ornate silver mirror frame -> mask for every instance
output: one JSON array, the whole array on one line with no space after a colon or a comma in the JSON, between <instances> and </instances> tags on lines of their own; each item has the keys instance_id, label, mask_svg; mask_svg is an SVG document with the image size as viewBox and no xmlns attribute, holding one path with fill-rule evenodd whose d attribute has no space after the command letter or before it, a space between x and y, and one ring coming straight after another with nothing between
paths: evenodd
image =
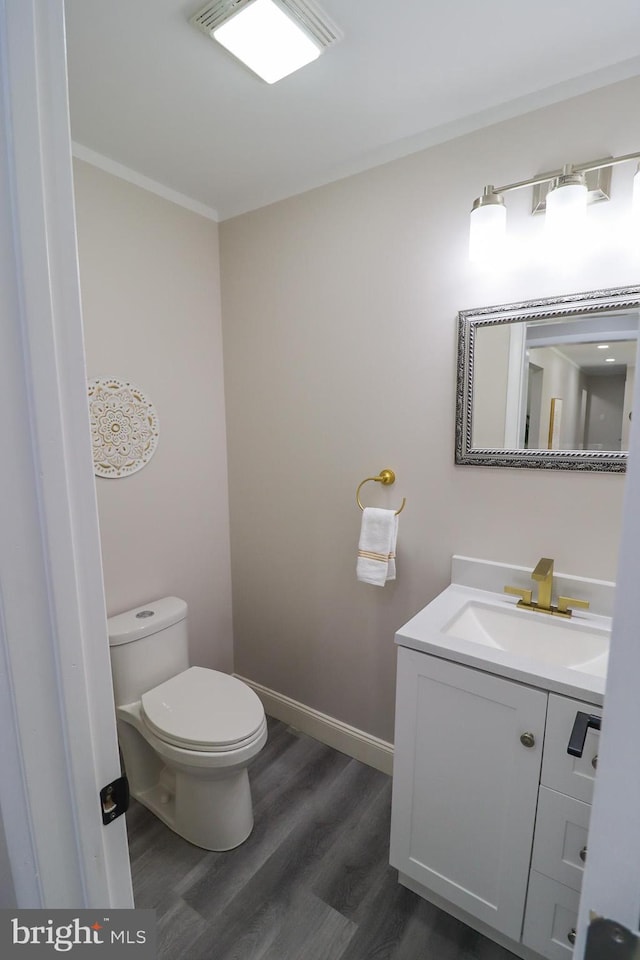
<instances>
[{"instance_id":1,"label":"ornate silver mirror frame","mask_svg":"<svg viewBox=\"0 0 640 960\"><path fill-rule=\"evenodd\" d=\"M462 465L499 466L592 471L625 472L628 454L626 450L558 449L523 449L514 444L513 448L474 445L474 396L477 385L474 366L477 352L478 334L482 329L507 324L521 324L540 327L540 321L561 323L575 318L592 319L605 314L638 313L640 306L640 286L634 286L586 292L565 296L534 300L461 311L458 315L458 339L455 462Z\"/></svg>"}]
</instances>

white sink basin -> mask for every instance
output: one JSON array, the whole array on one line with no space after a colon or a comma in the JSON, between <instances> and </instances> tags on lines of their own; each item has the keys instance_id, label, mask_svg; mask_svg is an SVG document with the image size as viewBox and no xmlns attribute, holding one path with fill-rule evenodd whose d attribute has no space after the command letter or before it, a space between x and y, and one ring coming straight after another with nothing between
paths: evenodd
<instances>
[{"instance_id":1,"label":"white sink basin","mask_svg":"<svg viewBox=\"0 0 640 960\"><path fill-rule=\"evenodd\" d=\"M510 606L503 607L478 601L471 601L466 603L444 627L442 632L447 636L479 644L487 648L507 651L512 654L602 677L606 676L609 645L609 631L600 628L537 612L523 610Z\"/></svg>"},{"instance_id":2,"label":"white sink basin","mask_svg":"<svg viewBox=\"0 0 640 960\"><path fill-rule=\"evenodd\" d=\"M516 600L503 594L503 584L529 585L530 569L495 562L455 556L452 561L452 582L396 632L395 640L398 645L589 703L602 704L605 691L612 623L611 614L615 584L609 582L557 573L554 586L556 595L584 598L592 604L588 611L578 610L568 619L516 607Z\"/></svg>"}]
</instances>

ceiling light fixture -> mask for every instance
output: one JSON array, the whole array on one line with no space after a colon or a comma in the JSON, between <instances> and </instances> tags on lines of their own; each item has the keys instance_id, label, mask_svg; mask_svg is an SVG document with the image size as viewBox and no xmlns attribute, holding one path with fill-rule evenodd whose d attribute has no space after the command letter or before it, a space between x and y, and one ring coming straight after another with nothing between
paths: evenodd
<instances>
[{"instance_id":1,"label":"ceiling light fixture","mask_svg":"<svg viewBox=\"0 0 640 960\"><path fill-rule=\"evenodd\" d=\"M189 19L193 24L219 43L229 52L269 84L275 83L318 58L325 48L340 38L340 33L334 25L329 23L324 13L310 0L215 0Z\"/></svg>"},{"instance_id":2,"label":"ceiling light fixture","mask_svg":"<svg viewBox=\"0 0 640 960\"><path fill-rule=\"evenodd\" d=\"M529 186L534 186L539 196L534 201L533 213L546 208L545 232L554 242L567 246L573 243L583 232L586 221L586 208L588 203L609 199L607 188L603 186L603 175L615 165L640 158L640 152L576 165L565 165L563 169L521 181L497 187L490 185L485 187L482 196L474 201L471 213L470 240L470 260L488 260L504 248L506 237L506 210L503 194ZM640 163L634 177L633 196L633 211L640 219ZM541 200L542 190L547 187L546 198Z\"/></svg>"}]
</instances>

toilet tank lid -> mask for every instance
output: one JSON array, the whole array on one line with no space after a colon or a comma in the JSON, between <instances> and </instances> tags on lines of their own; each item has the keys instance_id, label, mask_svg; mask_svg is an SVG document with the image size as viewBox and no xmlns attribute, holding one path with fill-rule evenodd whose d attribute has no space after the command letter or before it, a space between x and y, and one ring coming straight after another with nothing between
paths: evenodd
<instances>
[{"instance_id":1,"label":"toilet tank lid","mask_svg":"<svg viewBox=\"0 0 640 960\"><path fill-rule=\"evenodd\" d=\"M127 643L158 632L186 618L187 614L187 606L186 602L176 597L167 597L145 604L134 609L111 617L107 621L110 646Z\"/></svg>"}]
</instances>

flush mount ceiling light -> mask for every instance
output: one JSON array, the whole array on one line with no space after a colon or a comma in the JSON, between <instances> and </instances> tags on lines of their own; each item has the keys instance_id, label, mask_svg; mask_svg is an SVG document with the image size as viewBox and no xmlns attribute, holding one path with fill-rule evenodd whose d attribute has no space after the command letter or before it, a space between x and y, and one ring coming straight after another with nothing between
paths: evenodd
<instances>
[{"instance_id":1,"label":"flush mount ceiling light","mask_svg":"<svg viewBox=\"0 0 640 960\"><path fill-rule=\"evenodd\" d=\"M474 201L471 213L470 238L470 260L477 262L486 262L499 259L505 248L507 215L503 195L508 192L530 186L534 187L533 213L546 211L545 233L553 242L567 248L579 237L585 226L587 204L608 199L612 166L640 158L640 152L576 165L567 164L562 169L525 180L497 187L490 185L485 187L482 196ZM634 177L633 200L633 214L640 218L640 164Z\"/></svg>"},{"instance_id":2,"label":"flush mount ceiling light","mask_svg":"<svg viewBox=\"0 0 640 960\"><path fill-rule=\"evenodd\" d=\"M325 48L340 39L340 32L311 0L215 0L190 18L190 22L219 43L236 58L268 83L274 83L318 58Z\"/></svg>"}]
</instances>

